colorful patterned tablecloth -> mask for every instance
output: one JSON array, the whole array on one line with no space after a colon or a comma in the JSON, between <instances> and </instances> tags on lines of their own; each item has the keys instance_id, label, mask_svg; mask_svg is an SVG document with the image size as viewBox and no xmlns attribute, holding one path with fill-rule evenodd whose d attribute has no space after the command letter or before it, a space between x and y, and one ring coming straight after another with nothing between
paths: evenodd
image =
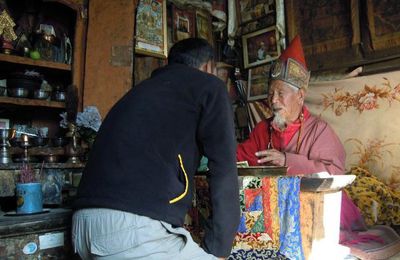
<instances>
[{"instance_id":1,"label":"colorful patterned tablecloth","mask_svg":"<svg viewBox=\"0 0 400 260\"><path fill-rule=\"evenodd\" d=\"M314 216L313 212L317 209L315 200L309 198L304 202L309 202L313 205L308 207L306 203L300 208L300 177L271 177L249 176L239 176L240 192L241 218L240 224L234 241L231 254L228 259L306 259L311 247L311 236L316 234L312 230L312 224L307 227L301 227L301 216L307 218L307 221L313 221ZM204 234L202 227L211 213L210 200L207 181L205 176L196 176L195 189L194 206L186 220L186 227L192 234L197 241L200 241ZM305 236L304 242L302 238L302 232Z\"/></svg>"}]
</instances>

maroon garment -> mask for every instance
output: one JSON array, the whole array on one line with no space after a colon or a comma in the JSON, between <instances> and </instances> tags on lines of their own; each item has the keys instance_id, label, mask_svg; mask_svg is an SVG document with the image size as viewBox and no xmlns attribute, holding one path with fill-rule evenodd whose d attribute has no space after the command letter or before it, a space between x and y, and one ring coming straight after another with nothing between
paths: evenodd
<instances>
[{"instance_id":1,"label":"maroon garment","mask_svg":"<svg viewBox=\"0 0 400 260\"><path fill-rule=\"evenodd\" d=\"M286 156L286 165L288 168L288 175L307 175L319 172L325 171L331 174L345 174L345 153L344 148L339 139L331 127L323 120L312 115L308 115L308 111L305 106L303 110L305 116L303 127L300 139L300 143L299 154L296 153L296 149L298 138L300 124L297 122L293 123L299 125L296 132L290 139L289 143L285 146L284 142L280 142L280 151L285 152ZM249 139L237 146L237 161L248 161L249 165L254 166L258 165L255 152L267 149L269 142L269 128L272 117L257 124L251 133ZM290 125L288 128L277 135L287 139L292 129ZM273 136L273 143L276 144L275 135ZM278 149L277 145L273 146ZM278 130L274 129L275 133Z\"/></svg>"}]
</instances>

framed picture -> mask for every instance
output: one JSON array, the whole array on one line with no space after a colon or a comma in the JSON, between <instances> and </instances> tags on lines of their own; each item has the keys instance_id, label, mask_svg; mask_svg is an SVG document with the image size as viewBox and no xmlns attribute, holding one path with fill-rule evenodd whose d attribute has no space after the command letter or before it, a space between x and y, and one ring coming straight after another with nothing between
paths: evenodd
<instances>
[{"instance_id":1,"label":"framed picture","mask_svg":"<svg viewBox=\"0 0 400 260\"><path fill-rule=\"evenodd\" d=\"M136 21L136 40L135 49L136 53L138 53L162 58L166 58L168 50L167 47L167 33L166 0L140 0L137 8Z\"/></svg>"},{"instance_id":2,"label":"framed picture","mask_svg":"<svg viewBox=\"0 0 400 260\"><path fill-rule=\"evenodd\" d=\"M211 45L214 45L213 42L212 26L211 22L211 18L209 15L202 11L197 11L196 14L196 36L203 39L207 40Z\"/></svg>"},{"instance_id":3,"label":"framed picture","mask_svg":"<svg viewBox=\"0 0 400 260\"><path fill-rule=\"evenodd\" d=\"M400 32L398 24L399 20L399 16L398 11L393 12L391 8L387 8L394 3L388 0L381 1L377 1L367 0L367 6L368 28L372 44L372 50L378 50L387 49L400 46Z\"/></svg>"},{"instance_id":4,"label":"framed picture","mask_svg":"<svg viewBox=\"0 0 400 260\"><path fill-rule=\"evenodd\" d=\"M243 25L240 27L241 31L241 35L250 33L256 31L261 30L261 29L276 25L276 14L273 14L269 15L254 21L252 21Z\"/></svg>"},{"instance_id":5,"label":"framed picture","mask_svg":"<svg viewBox=\"0 0 400 260\"><path fill-rule=\"evenodd\" d=\"M9 119L6 119L0 118L0 129L9 129L10 123Z\"/></svg>"},{"instance_id":6,"label":"framed picture","mask_svg":"<svg viewBox=\"0 0 400 260\"><path fill-rule=\"evenodd\" d=\"M237 13L239 24L242 24L247 23L251 21L257 20L267 15L275 13L275 0L236 0L236 5Z\"/></svg>"},{"instance_id":7,"label":"framed picture","mask_svg":"<svg viewBox=\"0 0 400 260\"><path fill-rule=\"evenodd\" d=\"M243 48L243 53L244 67L246 68L267 63L278 58L281 52L280 48L279 39L279 33L276 27L274 26L262 30L247 34L242 36Z\"/></svg>"},{"instance_id":8,"label":"framed picture","mask_svg":"<svg viewBox=\"0 0 400 260\"><path fill-rule=\"evenodd\" d=\"M195 20L194 13L192 10L186 9L180 9L177 7L173 5L172 8L172 12L173 30L172 35L173 33L174 42L175 42L188 38L195 37Z\"/></svg>"},{"instance_id":9,"label":"framed picture","mask_svg":"<svg viewBox=\"0 0 400 260\"><path fill-rule=\"evenodd\" d=\"M263 65L252 68L248 70L248 81L247 100L250 101L254 101L267 98L268 94L268 85L269 73L271 65L272 64L265 64L267 65Z\"/></svg>"}]
</instances>

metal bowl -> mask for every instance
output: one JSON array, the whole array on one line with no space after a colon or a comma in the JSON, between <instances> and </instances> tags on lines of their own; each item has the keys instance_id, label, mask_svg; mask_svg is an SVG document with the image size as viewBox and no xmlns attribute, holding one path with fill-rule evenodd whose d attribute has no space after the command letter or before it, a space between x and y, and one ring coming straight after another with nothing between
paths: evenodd
<instances>
[{"instance_id":1,"label":"metal bowl","mask_svg":"<svg viewBox=\"0 0 400 260\"><path fill-rule=\"evenodd\" d=\"M50 96L50 91L47 91L42 89L38 89L34 91L34 98L37 99L42 99L40 100L48 99Z\"/></svg>"},{"instance_id":2,"label":"metal bowl","mask_svg":"<svg viewBox=\"0 0 400 260\"><path fill-rule=\"evenodd\" d=\"M53 98L56 101L65 101L66 95L64 91L56 91L55 93L54 91Z\"/></svg>"},{"instance_id":3,"label":"metal bowl","mask_svg":"<svg viewBox=\"0 0 400 260\"><path fill-rule=\"evenodd\" d=\"M8 96L12 97L25 98L29 96L29 90L25 88L8 88L7 93L8 91Z\"/></svg>"},{"instance_id":4,"label":"metal bowl","mask_svg":"<svg viewBox=\"0 0 400 260\"><path fill-rule=\"evenodd\" d=\"M59 158L60 159L58 155L53 154L49 154L44 156L44 161L47 163L55 163L59 162Z\"/></svg>"}]
</instances>

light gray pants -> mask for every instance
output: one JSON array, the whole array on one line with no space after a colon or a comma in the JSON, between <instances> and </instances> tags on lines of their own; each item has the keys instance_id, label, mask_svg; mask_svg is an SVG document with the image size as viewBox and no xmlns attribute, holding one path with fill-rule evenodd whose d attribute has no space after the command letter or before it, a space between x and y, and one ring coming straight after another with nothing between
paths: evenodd
<instances>
[{"instance_id":1,"label":"light gray pants","mask_svg":"<svg viewBox=\"0 0 400 260\"><path fill-rule=\"evenodd\" d=\"M194 242L189 232L182 228L173 228L170 224L143 216L116 210L96 208L97 209L83 209L74 213L72 227L72 238L75 250L84 259L99 259L103 260L132 259L150 259L158 260L169 259L183 259L213 260L217 259L214 255L208 254Z\"/></svg>"}]
</instances>

